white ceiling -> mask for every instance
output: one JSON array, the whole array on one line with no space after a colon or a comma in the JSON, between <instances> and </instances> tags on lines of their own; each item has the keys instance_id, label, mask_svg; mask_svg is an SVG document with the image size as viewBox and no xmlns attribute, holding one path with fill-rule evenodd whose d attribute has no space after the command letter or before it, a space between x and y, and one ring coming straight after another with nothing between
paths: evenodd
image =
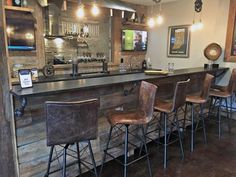
<instances>
[{"instance_id":1,"label":"white ceiling","mask_svg":"<svg viewBox=\"0 0 236 177\"><path fill-rule=\"evenodd\" d=\"M122 1L131 3L135 4L146 5L153 5L154 1L153 3L153 0L122 0ZM163 0L160 2L164 3L176 1L180 1L178 0Z\"/></svg>"}]
</instances>

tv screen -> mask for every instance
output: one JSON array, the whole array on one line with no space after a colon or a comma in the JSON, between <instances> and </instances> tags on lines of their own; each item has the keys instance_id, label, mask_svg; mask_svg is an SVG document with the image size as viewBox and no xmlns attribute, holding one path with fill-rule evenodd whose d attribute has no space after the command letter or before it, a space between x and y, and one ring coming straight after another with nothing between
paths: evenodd
<instances>
[{"instance_id":1,"label":"tv screen","mask_svg":"<svg viewBox=\"0 0 236 177\"><path fill-rule=\"evenodd\" d=\"M35 32L34 23L33 21L19 20L11 20L7 19L7 30L8 48L10 50L19 50L23 51L34 50L36 49L35 40Z\"/></svg>"},{"instance_id":2,"label":"tv screen","mask_svg":"<svg viewBox=\"0 0 236 177\"><path fill-rule=\"evenodd\" d=\"M125 51L146 51L147 49L147 39L148 35L147 31L135 30L122 30L122 50Z\"/></svg>"}]
</instances>

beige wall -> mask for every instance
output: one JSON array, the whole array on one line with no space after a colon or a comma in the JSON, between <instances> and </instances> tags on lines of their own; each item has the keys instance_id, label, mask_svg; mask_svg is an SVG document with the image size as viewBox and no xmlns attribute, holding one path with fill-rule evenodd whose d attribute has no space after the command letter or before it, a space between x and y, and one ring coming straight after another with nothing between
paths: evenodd
<instances>
[{"instance_id":1,"label":"beige wall","mask_svg":"<svg viewBox=\"0 0 236 177\"><path fill-rule=\"evenodd\" d=\"M202 20L204 24L204 28L199 31L192 32L191 36L190 53L190 58L167 58L167 44L168 28L169 26L178 25L191 24L193 20L193 10L194 0L181 0L176 2L167 3L163 5L163 15L165 20L163 25L151 30L149 38L149 46L148 51L146 57L150 57L154 67L157 68L166 68L169 61L175 63L175 68L180 68L199 67L204 65L204 63L208 63L207 59L204 57L203 52L204 48L210 43L215 42L221 45L224 50L225 44L228 16L229 4L230 0L207 0L203 1ZM223 62L224 52L217 62L222 66L230 67L231 68L236 67L236 63ZM230 72L228 74L225 78L221 79L221 84L227 83Z\"/></svg>"}]
</instances>

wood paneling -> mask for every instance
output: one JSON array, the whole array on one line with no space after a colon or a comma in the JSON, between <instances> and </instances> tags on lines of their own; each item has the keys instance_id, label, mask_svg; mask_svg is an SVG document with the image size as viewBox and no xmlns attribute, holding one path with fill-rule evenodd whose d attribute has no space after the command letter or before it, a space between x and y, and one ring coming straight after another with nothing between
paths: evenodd
<instances>
[{"instance_id":1,"label":"wood paneling","mask_svg":"<svg viewBox=\"0 0 236 177\"><path fill-rule=\"evenodd\" d=\"M11 99L9 91L10 90L9 75L9 69L7 61L7 55L8 55L6 47L6 38L4 30L5 28L5 17L4 13L5 13L3 0L0 0L0 39L1 43L0 48L0 155L0 177L15 177L17 173L16 166L16 161L13 141L14 141L13 135L11 129L13 120Z\"/></svg>"}]
</instances>

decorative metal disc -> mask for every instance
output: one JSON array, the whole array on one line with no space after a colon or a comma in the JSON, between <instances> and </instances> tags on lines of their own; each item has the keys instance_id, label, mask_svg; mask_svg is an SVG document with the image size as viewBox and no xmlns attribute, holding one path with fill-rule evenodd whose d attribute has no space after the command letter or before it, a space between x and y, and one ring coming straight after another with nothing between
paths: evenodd
<instances>
[{"instance_id":1,"label":"decorative metal disc","mask_svg":"<svg viewBox=\"0 0 236 177\"><path fill-rule=\"evenodd\" d=\"M205 48L204 53L205 56L208 60L215 61L220 57L222 53L222 49L220 45L216 43L212 43L210 44Z\"/></svg>"},{"instance_id":2,"label":"decorative metal disc","mask_svg":"<svg viewBox=\"0 0 236 177\"><path fill-rule=\"evenodd\" d=\"M43 69L43 74L45 77L49 77L54 76L55 72L54 67L52 64L48 64L44 66Z\"/></svg>"}]
</instances>

